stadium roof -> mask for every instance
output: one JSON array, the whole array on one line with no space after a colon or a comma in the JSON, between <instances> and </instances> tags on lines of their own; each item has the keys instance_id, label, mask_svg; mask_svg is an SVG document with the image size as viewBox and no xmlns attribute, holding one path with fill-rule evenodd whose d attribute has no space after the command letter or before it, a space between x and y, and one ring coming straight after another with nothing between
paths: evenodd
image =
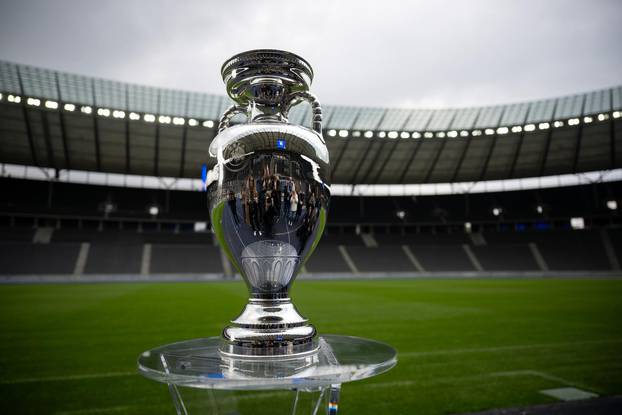
<instances>
[{"instance_id":1,"label":"stadium roof","mask_svg":"<svg viewBox=\"0 0 622 415\"><path fill-rule=\"evenodd\" d=\"M439 183L505 179L612 169L622 164L622 86L575 95L531 102L485 107L434 110L354 107L324 105L324 132L333 165L333 183L357 184ZM229 97L116 82L0 61L0 162L53 168L174 177L198 177L203 163L208 162L208 147L216 132L217 119L231 103ZM310 109L305 105L299 105L290 112L290 122L310 125Z\"/></svg>"}]
</instances>

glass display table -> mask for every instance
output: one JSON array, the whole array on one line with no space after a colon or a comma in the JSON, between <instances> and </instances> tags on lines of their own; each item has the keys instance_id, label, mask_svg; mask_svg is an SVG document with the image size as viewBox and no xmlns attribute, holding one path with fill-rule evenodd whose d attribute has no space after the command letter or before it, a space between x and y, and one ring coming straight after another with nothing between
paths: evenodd
<instances>
[{"instance_id":1,"label":"glass display table","mask_svg":"<svg viewBox=\"0 0 622 415\"><path fill-rule=\"evenodd\" d=\"M204 413L225 414L263 413L322 414L337 414L341 384L378 375L391 369L397 362L397 351L387 344L357 337L333 335L323 335L318 338L318 349L304 355L252 358L227 356L220 351L221 337L214 337L184 341L163 346L142 353L138 360L138 369L143 376L167 384L176 410L178 414Z\"/></svg>"}]
</instances>

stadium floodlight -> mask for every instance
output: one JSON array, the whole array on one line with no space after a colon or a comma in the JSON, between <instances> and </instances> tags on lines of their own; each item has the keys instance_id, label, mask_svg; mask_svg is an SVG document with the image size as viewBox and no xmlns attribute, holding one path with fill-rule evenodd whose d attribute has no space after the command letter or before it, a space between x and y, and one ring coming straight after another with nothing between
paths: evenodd
<instances>
[{"instance_id":1,"label":"stadium floodlight","mask_svg":"<svg viewBox=\"0 0 622 415\"><path fill-rule=\"evenodd\" d=\"M437 132L436 135L437 138L445 138L445 132L440 131L442 132Z\"/></svg>"},{"instance_id":2,"label":"stadium floodlight","mask_svg":"<svg viewBox=\"0 0 622 415\"><path fill-rule=\"evenodd\" d=\"M618 206L617 201L612 199L613 200L608 200L606 203L607 208L610 210L617 210L618 208Z\"/></svg>"},{"instance_id":3,"label":"stadium floodlight","mask_svg":"<svg viewBox=\"0 0 622 415\"><path fill-rule=\"evenodd\" d=\"M559 120L557 120L553 122L553 127L555 128L559 128L563 126L564 125L563 121Z\"/></svg>"},{"instance_id":4,"label":"stadium floodlight","mask_svg":"<svg viewBox=\"0 0 622 415\"><path fill-rule=\"evenodd\" d=\"M570 218L570 224L572 229L580 230L585 228L585 222L583 217L574 217Z\"/></svg>"},{"instance_id":5,"label":"stadium floodlight","mask_svg":"<svg viewBox=\"0 0 622 415\"><path fill-rule=\"evenodd\" d=\"M121 110L114 110L112 113L113 118L121 119L125 118L125 112Z\"/></svg>"},{"instance_id":6,"label":"stadium floodlight","mask_svg":"<svg viewBox=\"0 0 622 415\"><path fill-rule=\"evenodd\" d=\"M495 131L500 135L504 135L509 133L509 131L508 127L500 127Z\"/></svg>"},{"instance_id":7,"label":"stadium floodlight","mask_svg":"<svg viewBox=\"0 0 622 415\"><path fill-rule=\"evenodd\" d=\"M492 210L492 214L497 217L501 215L503 211L503 209L499 207L494 207Z\"/></svg>"},{"instance_id":8,"label":"stadium floodlight","mask_svg":"<svg viewBox=\"0 0 622 415\"><path fill-rule=\"evenodd\" d=\"M347 130L339 130L339 134L338 132L339 137L344 138L348 137L349 135L349 131Z\"/></svg>"},{"instance_id":9,"label":"stadium floodlight","mask_svg":"<svg viewBox=\"0 0 622 415\"><path fill-rule=\"evenodd\" d=\"M212 120L207 120L202 123L203 127L209 128L213 128L215 125L214 121Z\"/></svg>"},{"instance_id":10,"label":"stadium floodlight","mask_svg":"<svg viewBox=\"0 0 622 415\"><path fill-rule=\"evenodd\" d=\"M471 233L472 229L472 225L471 222L465 222L464 225L464 229L466 233Z\"/></svg>"},{"instance_id":11,"label":"stadium floodlight","mask_svg":"<svg viewBox=\"0 0 622 415\"><path fill-rule=\"evenodd\" d=\"M536 126L534 125L536 124L528 124L524 126L524 131L529 132L535 131Z\"/></svg>"},{"instance_id":12,"label":"stadium floodlight","mask_svg":"<svg viewBox=\"0 0 622 415\"><path fill-rule=\"evenodd\" d=\"M71 112L75 111L76 107L75 105L70 103L65 103L63 107L65 111L70 112Z\"/></svg>"},{"instance_id":13,"label":"stadium floodlight","mask_svg":"<svg viewBox=\"0 0 622 415\"><path fill-rule=\"evenodd\" d=\"M586 124L591 123L593 122L593 118L590 116L586 116L583 118L583 122Z\"/></svg>"},{"instance_id":14,"label":"stadium floodlight","mask_svg":"<svg viewBox=\"0 0 622 415\"><path fill-rule=\"evenodd\" d=\"M111 112L110 109L106 108L98 108L97 111L97 115L101 116L106 117L110 116Z\"/></svg>"},{"instance_id":15,"label":"stadium floodlight","mask_svg":"<svg viewBox=\"0 0 622 415\"><path fill-rule=\"evenodd\" d=\"M21 97L17 95L9 94L7 97L7 101L13 103L20 103L21 101Z\"/></svg>"},{"instance_id":16,"label":"stadium floodlight","mask_svg":"<svg viewBox=\"0 0 622 415\"><path fill-rule=\"evenodd\" d=\"M426 131L428 132L424 132L423 136L425 137L423 138L433 138L434 134L432 132Z\"/></svg>"},{"instance_id":17,"label":"stadium floodlight","mask_svg":"<svg viewBox=\"0 0 622 415\"><path fill-rule=\"evenodd\" d=\"M198 121L196 119L190 118L188 121L188 125L192 127L198 126Z\"/></svg>"},{"instance_id":18,"label":"stadium floodlight","mask_svg":"<svg viewBox=\"0 0 622 415\"><path fill-rule=\"evenodd\" d=\"M143 117L144 121L147 122L151 123L155 122L156 118L157 117L153 114L144 114Z\"/></svg>"},{"instance_id":19,"label":"stadium floodlight","mask_svg":"<svg viewBox=\"0 0 622 415\"><path fill-rule=\"evenodd\" d=\"M522 132L522 127L520 126L513 126L511 129L512 133L518 133Z\"/></svg>"},{"instance_id":20,"label":"stadium floodlight","mask_svg":"<svg viewBox=\"0 0 622 415\"><path fill-rule=\"evenodd\" d=\"M160 115L158 118L158 122L162 124L170 124L171 122L171 118L170 116Z\"/></svg>"},{"instance_id":21,"label":"stadium floodlight","mask_svg":"<svg viewBox=\"0 0 622 415\"><path fill-rule=\"evenodd\" d=\"M173 124L176 125L184 125L185 123L185 119L182 117L173 117Z\"/></svg>"},{"instance_id":22,"label":"stadium floodlight","mask_svg":"<svg viewBox=\"0 0 622 415\"><path fill-rule=\"evenodd\" d=\"M486 128L488 129L484 129L486 130L484 131L485 135L493 135L495 133L494 129L490 128Z\"/></svg>"},{"instance_id":23,"label":"stadium floodlight","mask_svg":"<svg viewBox=\"0 0 622 415\"><path fill-rule=\"evenodd\" d=\"M579 118L572 118L568 120L568 125L570 126L574 126L579 124L580 122Z\"/></svg>"},{"instance_id":24,"label":"stadium floodlight","mask_svg":"<svg viewBox=\"0 0 622 415\"><path fill-rule=\"evenodd\" d=\"M1 102L3 98L3 94L1 93L0 93L0 100Z\"/></svg>"},{"instance_id":25,"label":"stadium floodlight","mask_svg":"<svg viewBox=\"0 0 622 415\"><path fill-rule=\"evenodd\" d=\"M205 232L207 229L207 223L205 222L195 222L194 225L194 232Z\"/></svg>"},{"instance_id":26,"label":"stadium floodlight","mask_svg":"<svg viewBox=\"0 0 622 415\"><path fill-rule=\"evenodd\" d=\"M32 106L40 106L40 100L36 98L28 97L26 100L26 104Z\"/></svg>"},{"instance_id":27,"label":"stadium floodlight","mask_svg":"<svg viewBox=\"0 0 622 415\"><path fill-rule=\"evenodd\" d=\"M406 216L406 212L403 210L397 210L396 212L396 216L401 220L403 220Z\"/></svg>"},{"instance_id":28,"label":"stadium floodlight","mask_svg":"<svg viewBox=\"0 0 622 415\"><path fill-rule=\"evenodd\" d=\"M421 136L422 136L420 132L413 132L411 135L412 138L417 139L421 138Z\"/></svg>"},{"instance_id":29,"label":"stadium floodlight","mask_svg":"<svg viewBox=\"0 0 622 415\"><path fill-rule=\"evenodd\" d=\"M335 129L331 129L328 131L328 135L331 137L335 137L337 135L337 131Z\"/></svg>"},{"instance_id":30,"label":"stadium floodlight","mask_svg":"<svg viewBox=\"0 0 622 415\"><path fill-rule=\"evenodd\" d=\"M364 135L365 138L372 138L374 134L373 131L369 131L369 130L365 132Z\"/></svg>"},{"instance_id":31,"label":"stadium floodlight","mask_svg":"<svg viewBox=\"0 0 622 415\"><path fill-rule=\"evenodd\" d=\"M135 121L140 119L140 114L134 112L130 112L129 117L129 119Z\"/></svg>"},{"instance_id":32,"label":"stadium floodlight","mask_svg":"<svg viewBox=\"0 0 622 415\"><path fill-rule=\"evenodd\" d=\"M598 121L602 121L601 122L609 119L609 114L603 113L600 114L599 113L597 117Z\"/></svg>"},{"instance_id":33,"label":"stadium floodlight","mask_svg":"<svg viewBox=\"0 0 622 415\"><path fill-rule=\"evenodd\" d=\"M614 116L612 117L616 119L621 117L622 116L622 112L620 111L614 111L612 115Z\"/></svg>"},{"instance_id":34,"label":"stadium floodlight","mask_svg":"<svg viewBox=\"0 0 622 415\"><path fill-rule=\"evenodd\" d=\"M353 137L359 137L361 136L361 132L359 131L354 131L352 134Z\"/></svg>"},{"instance_id":35,"label":"stadium floodlight","mask_svg":"<svg viewBox=\"0 0 622 415\"><path fill-rule=\"evenodd\" d=\"M389 139L394 139L398 138L399 135L397 131L389 131L387 135Z\"/></svg>"},{"instance_id":36,"label":"stadium floodlight","mask_svg":"<svg viewBox=\"0 0 622 415\"><path fill-rule=\"evenodd\" d=\"M46 100L45 103L45 107L49 109L58 109L58 102L50 100Z\"/></svg>"},{"instance_id":37,"label":"stadium floodlight","mask_svg":"<svg viewBox=\"0 0 622 415\"><path fill-rule=\"evenodd\" d=\"M451 138L454 138L458 136L458 132L454 130L447 132L447 136Z\"/></svg>"},{"instance_id":38,"label":"stadium floodlight","mask_svg":"<svg viewBox=\"0 0 622 415\"><path fill-rule=\"evenodd\" d=\"M538 214L542 214L544 210L542 206L541 205L537 205L536 210Z\"/></svg>"},{"instance_id":39,"label":"stadium floodlight","mask_svg":"<svg viewBox=\"0 0 622 415\"><path fill-rule=\"evenodd\" d=\"M377 133L377 136L380 138L384 138L386 137L386 133L385 131L381 131Z\"/></svg>"},{"instance_id":40,"label":"stadium floodlight","mask_svg":"<svg viewBox=\"0 0 622 415\"><path fill-rule=\"evenodd\" d=\"M545 130L550 128L550 124L547 122L543 122L538 124L538 128L541 130Z\"/></svg>"},{"instance_id":41,"label":"stadium floodlight","mask_svg":"<svg viewBox=\"0 0 622 415\"><path fill-rule=\"evenodd\" d=\"M404 131L400 133L400 138L405 139L410 138L410 134L408 132Z\"/></svg>"},{"instance_id":42,"label":"stadium floodlight","mask_svg":"<svg viewBox=\"0 0 622 415\"><path fill-rule=\"evenodd\" d=\"M88 106L82 106L80 110L82 113L87 114L91 114L92 112L92 107Z\"/></svg>"},{"instance_id":43,"label":"stadium floodlight","mask_svg":"<svg viewBox=\"0 0 622 415\"><path fill-rule=\"evenodd\" d=\"M148 206L147 210L149 214L150 215L155 217L156 216L159 214L159 209L158 205L154 204L152 204Z\"/></svg>"},{"instance_id":44,"label":"stadium floodlight","mask_svg":"<svg viewBox=\"0 0 622 415\"><path fill-rule=\"evenodd\" d=\"M482 135L482 131L480 130L473 130L471 134L473 136L480 136Z\"/></svg>"},{"instance_id":45,"label":"stadium floodlight","mask_svg":"<svg viewBox=\"0 0 622 415\"><path fill-rule=\"evenodd\" d=\"M469 133L467 130L461 130L460 133L460 137L468 137Z\"/></svg>"}]
</instances>

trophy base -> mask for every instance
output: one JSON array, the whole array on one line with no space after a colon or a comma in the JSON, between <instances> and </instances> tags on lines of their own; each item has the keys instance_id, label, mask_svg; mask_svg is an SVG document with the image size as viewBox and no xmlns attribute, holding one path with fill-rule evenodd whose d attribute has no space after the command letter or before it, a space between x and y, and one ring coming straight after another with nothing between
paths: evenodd
<instances>
[{"instance_id":1,"label":"trophy base","mask_svg":"<svg viewBox=\"0 0 622 415\"><path fill-rule=\"evenodd\" d=\"M247 305L239 317L223 330L220 351L223 356L242 358L246 357L267 358L273 357L284 358L290 357L296 358L315 353L318 349L317 335L315 327L308 323L308 320L302 317L288 298L269 301L253 300Z\"/></svg>"}]
</instances>

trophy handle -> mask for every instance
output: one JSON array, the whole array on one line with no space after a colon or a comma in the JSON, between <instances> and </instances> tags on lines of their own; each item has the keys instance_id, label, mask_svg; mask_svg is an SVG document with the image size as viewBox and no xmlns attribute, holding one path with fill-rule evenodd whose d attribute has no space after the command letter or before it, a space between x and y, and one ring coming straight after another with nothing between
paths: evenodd
<instances>
[{"instance_id":1,"label":"trophy handle","mask_svg":"<svg viewBox=\"0 0 622 415\"><path fill-rule=\"evenodd\" d=\"M236 105L232 105L224 112L219 121L218 128L218 134L227 128L228 128L231 120L236 114L242 113L248 116L247 106Z\"/></svg>"},{"instance_id":2,"label":"trophy handle","mask_svg":"<svg viewBox=\"0 0 622 415\"><path fill-rule=\"evenodd\" d=\"M286 118L289 112L289 111L294 104L298 103L299 100L303 100L309 102L312 108L312 117L313 130L316 131L322 138L322 109L319 101L315 95L307 91L300 91L294 93L290 95L290 99L286 105L284 113Z\"/></svg>"}]
</instances>

